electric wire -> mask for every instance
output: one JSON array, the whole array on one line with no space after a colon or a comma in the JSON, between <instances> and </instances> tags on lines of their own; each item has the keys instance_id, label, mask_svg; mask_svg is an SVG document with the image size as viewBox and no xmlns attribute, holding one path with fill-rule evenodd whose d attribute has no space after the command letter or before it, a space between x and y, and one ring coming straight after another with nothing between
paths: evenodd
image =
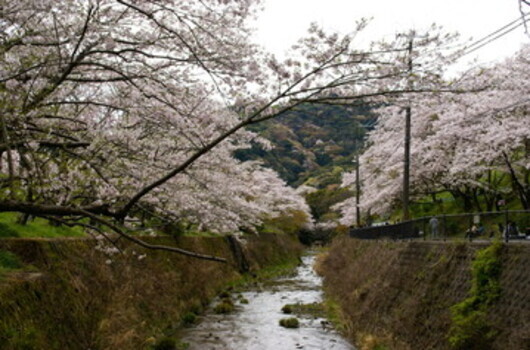
<instances>
[{"instance_id":1,"label":"electric wire","mask_svg":"<svg viewBox=\"0 0 530 350\"><path fill-rule=\"evenodd\" d=\"M489 34L482 38L467 46L457 59L459 59L471 53L476 51L485 46L495 41L517 29L525 24L530 19L526 18L529 14L527 13L520 17L516 20L509 23Z\"/></svg>"}]
</instances>

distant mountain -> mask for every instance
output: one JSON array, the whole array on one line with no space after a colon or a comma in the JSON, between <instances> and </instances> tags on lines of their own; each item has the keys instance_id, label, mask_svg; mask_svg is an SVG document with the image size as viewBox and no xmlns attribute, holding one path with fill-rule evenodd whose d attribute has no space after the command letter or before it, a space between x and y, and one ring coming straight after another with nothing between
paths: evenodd
<instances>
[{"instance_id":1,"label":"distant mountain","mask_svg":"<svg viewBox=\"0 0 530 350\"><path fill-rule=\"evenodd\" d=\"M355 194L349 189L340 188L342 174L353 169L355 153L362 147L362 138L375 122L375 117L368 107L351 106L313 105L303 105L298 108L272 120L253 126L251 129L270 141L274 148L269 151L263 150L260 146L256 145L249 149L239 151L236 156L242 160L261 160L265 166L276 170L287 183L295 187L304 184L317 188L316 192L308 194L306 198L314 217L317 221L335 220L339 216L329 208L339 202Z\"/></svg>"},{"instance_id":2,"label":"distant mountain","mask_svg":"<svg viewBox=\"0 0 530 350\"><path fill-rule=\"evenodd\" d=\"M275 119L253 126L251 129L270 141L274 147L272 151L265 151L256 144L250 149L238 151L237 157L242 160L262 160L264 165L277 171L286 182L295 187L304 183L319 188L323 188L329 185L340 183L341 173L345 170L352 170L355 152L361 147L361 141L366 131L366 127L372 125L375 119L368 107L351 106L313 105L306 104Z\"/></svg>"}]
</instances>

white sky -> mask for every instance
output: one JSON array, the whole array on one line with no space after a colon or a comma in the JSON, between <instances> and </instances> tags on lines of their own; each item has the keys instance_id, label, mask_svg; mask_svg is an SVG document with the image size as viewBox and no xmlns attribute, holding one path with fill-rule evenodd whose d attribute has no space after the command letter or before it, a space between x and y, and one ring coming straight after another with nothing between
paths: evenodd
<instances>
[{"instance_id":1,"label":"white sky","mask_svg":"<svg viewBox=\"0 0 530 350\"><path fill-rule=\"evenodd\" d=\"M476 40L498 29L521 16L519 9L518 0L395 0L263 0L264 9L257 22L257 39L259 43L280 56L305 33L311 22L316 22L325 28L347 33L352 29L356 21L363 17L373 19L360 39L367 42L413 28L420 30L428 28L433 22L452 32L458 31L463 39L471 37ZM517 29L470 55L464 60L468 61L476 56L480 64L496 61L512 54L519 49L522 43L530 43L530 35L526 34L522 25ZM526 12L530 12L530 6L526 6ZM530 31L530 22L527 23ZM464 65L465 61L458 64Z\"/></svg>"}]
</instances>

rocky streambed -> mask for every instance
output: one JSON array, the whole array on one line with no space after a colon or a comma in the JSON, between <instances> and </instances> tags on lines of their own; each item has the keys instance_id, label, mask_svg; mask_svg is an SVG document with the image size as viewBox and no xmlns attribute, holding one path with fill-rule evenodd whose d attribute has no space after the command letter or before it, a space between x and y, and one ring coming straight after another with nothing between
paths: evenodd
<instances>
[{"instance_id":1,"label":"rocky streambed","mask_svg":"<svg viewBox=\"0 0 530 350\"><path fill-rule=\"evenodd\" d=\"M187 350L218 350L253 349L257 350L320 349L352 350L356 349L336 332L320 311L323 298L321 278L314 272L313 265L316 254L310 254L302 258L302 263L293 275L279 278L260 284L241 293L232 295L234 310L226 314L217 314L213 309L223 303L220 299L214 302L208 312L201 318L197 325L182 329L178 336L182 342L188 344ZM280 327L279 320L293 318L298 319L298 325L290 324L296 328Z\"/></svg>"}]
</instances>

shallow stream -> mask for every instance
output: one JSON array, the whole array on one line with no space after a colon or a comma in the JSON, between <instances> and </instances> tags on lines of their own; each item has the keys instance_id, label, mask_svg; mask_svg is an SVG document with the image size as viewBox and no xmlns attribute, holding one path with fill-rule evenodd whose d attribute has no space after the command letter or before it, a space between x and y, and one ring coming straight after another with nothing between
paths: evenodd
<instances>
[{"instance_id":1,"label":"shallow stream","mask_svg":"<svg viewBox=\"0 0 530 350\"><path fill-rule=\"evenodd\" d=\"M329 322L319 316L311 315L297 315L300 322L300 327L293 329L284 328L279 325L279 319L293 316L282 313L282 307L287 304L302 304L321 303L323 295L321 278L313 271L314 255L303 256L301 265L297 268L296 273L291 276L279 278L241 293L234 312L226 315L217 315L211 310L206 313L197 325L182 330L179 335L182 342L190 344L188 350L270 350L317 349L354 350L355 348L330 327ZM244 304L239 301L244 299L248 300L248 304Z\"/></svg>"}]
</instances>

